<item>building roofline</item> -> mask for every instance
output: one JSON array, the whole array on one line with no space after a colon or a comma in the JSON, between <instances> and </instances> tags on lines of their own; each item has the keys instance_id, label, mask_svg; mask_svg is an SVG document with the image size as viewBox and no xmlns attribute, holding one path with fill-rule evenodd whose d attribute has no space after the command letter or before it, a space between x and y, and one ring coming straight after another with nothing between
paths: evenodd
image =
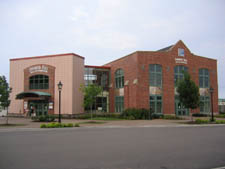
<instances>
[{"instance_id":1,"label":"building roofline","mask_svg":"<svg viewBox=\"0 0 225 169\"><path fill-rule=\"evenodd\" d=\"M105 64L103 66L110 64L117 61L125 58L130 56L131 55L132 55L138 52L139 51L136 51L134 52L124 56L112 61Z\"/></svg>"},{"instance_id":2,"label":"building roofline","mask_svg":"<svg viewBox=\"0 0 225 169\"><path fill-rule=\"evenodd\" d=\"M82 59L86 59L85 58L81 56L74 53L66 53L62 54L58 54L50 55L36 56L29 57L17 58L10 59L10 61L24 60L35 59L45 58L52 57L65 56L72 55L78 57Z\"/></svg>"},{"instance_id":3,"label":"building roofline","mask_svg":"<svg viewBox=\"0 0 225 169\"><path fill-rule=\"evenodd\" d=\"M112 68L109 66L99 66L89 65L85 65L85 68L97 68L108 69Z\"/></svg>"},{"instance_id":4,"label":"building roofline","mask_svg":"<svg viewBox=\"0 0 225 169\"><path fill-rule=\"evenodd\" d=\"M210 58L202 56L196 55L194 53L190 53L193 55L197 57L201 57L202 58L211 60L216 61L218 60L216 59Z\"/></svg>"}]
</instances>

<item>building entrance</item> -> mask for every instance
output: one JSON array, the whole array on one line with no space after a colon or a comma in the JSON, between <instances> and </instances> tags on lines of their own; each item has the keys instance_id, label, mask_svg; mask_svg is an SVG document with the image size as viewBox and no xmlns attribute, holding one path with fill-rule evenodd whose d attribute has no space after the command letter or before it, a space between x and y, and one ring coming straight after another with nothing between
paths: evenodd
<instances>
[{"instance_id":1,"label":"building entrance","mask_svg":"<svg viewBox=\"0 0 225 169\"><path fill-rule=\"evenodd\" d=\"M28 102L29 108L30 112L29 110L29 114L31 117L33 112L34 113L35 111L36 115L36 116L47 115L48 113L48 102L44 100L33 100Z\"/></svg>"},{"instance_id":2,"label":"building entrance","mask_svg":"<svg viewBox=\"0 0 225 169\"><path fill-rule=\"evenodd\" d=\"M189 114L189 110L185 108L183 104L179 101L178 97L175 97L175 111L176 115L181 116L188 116Z\"/></svg>"}]
</instances>

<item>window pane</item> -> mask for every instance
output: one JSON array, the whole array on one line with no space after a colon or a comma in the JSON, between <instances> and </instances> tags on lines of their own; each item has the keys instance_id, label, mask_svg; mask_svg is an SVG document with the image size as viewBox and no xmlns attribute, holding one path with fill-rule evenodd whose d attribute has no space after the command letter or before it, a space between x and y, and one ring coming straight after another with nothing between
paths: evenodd
<instances>
[{"instance_id":1,"label":"window pane","mask_svg":"<svg viewBox=\"0 0 225 169\"><path fill-rule=\"evenodd\" d=\"M156 82L156 86L160 87L161 85L161 74L157 74Z\"/></svg>"},{"instance_id":2,"label":"window pane","mask_svg":"<svg viewBox=\"0 0 225 169\"><path fill-rule=\"evenodd\" d=\"M157 100L160 101L162 100L162 97L161 96L157 96Z\"/></svg>"},{"instance_id":3,"label":"window pane","mask_svg":"<svg viewBox=\"0 0 225 169\"><path fill-rule=\"evenodd\" d=\"M150 102L150 110L153 112L151 113L155 113L155 102Z\"/></svg>"},{"instance_id":4,"label":"window pane","mask_svg":"<svg viewBox=\"0 0 225 169\"><path fill-rule=\"evenodd\" d=\"M150 65L150 72L155 72L155 65Z\"/></svg>"},{"instance_id":5,"label":"window pane","mask_svg":"<svg viewBox=\"0 0 225 169\"><path fill-rule=\"evenodd\" d=\"M156 65L156 72L161 72L161 66L160 65Z\"/></svg>"},{"instance_id":6,"label":"window pane","mask_svg":"<svg viewBox=\"0 0 225 169\"><path fill-rule=\"evenodd\" d=\"M202 87L203 87L203 77L200 76L199 79L199 86Z\"/></svg>"},{"instance_id":7,"label":"window pane","mask_svg":"<svg viewBox=\"0 0 225 169\"><path fill-rule=\"evenodd\" d=\"M49 85L48 86L49 82L48 76L44 75L36 75L29 78L31 79L29 80L30 84L29 87L30 85L30 89L48 89Z\"/></svg>"},{"instance_id":8,"label":"window pane","mask_svg":"<svg viewBox=\"0 0 225 169\"><path fill-rule=\"evenodd\" d=\"M157 113L161 113L162 111L161 112L162 107L162 103L161 102L157 102Z\"/></svg>"}]
</instances>

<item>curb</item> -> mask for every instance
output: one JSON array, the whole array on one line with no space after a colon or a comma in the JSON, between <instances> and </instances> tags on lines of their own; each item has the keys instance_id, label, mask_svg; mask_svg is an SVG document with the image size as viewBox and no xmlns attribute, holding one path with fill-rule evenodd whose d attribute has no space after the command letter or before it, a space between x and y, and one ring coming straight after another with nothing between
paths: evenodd
<instances>
[{"instance_id":1,"label":"curb","mask_svg":"<svg viewBox=\"0 0 225 169\"><path fill-rule=\"evenodd\" d=\"M81 127L63 128L43 128L45 129L39 128L4 128L0 129L0 133L3 132L7 132L24 131L45 131L62 130L66 130L83 129L89 129L93 128L100 129L108 129L125 128L168 128L191 127L218 127L225 126L225 124L199 124L201 125L196 124L194 125L150 125L132 126L123 126L119 125L105 126L85 126Z\"/></svg>"}]
</instances>

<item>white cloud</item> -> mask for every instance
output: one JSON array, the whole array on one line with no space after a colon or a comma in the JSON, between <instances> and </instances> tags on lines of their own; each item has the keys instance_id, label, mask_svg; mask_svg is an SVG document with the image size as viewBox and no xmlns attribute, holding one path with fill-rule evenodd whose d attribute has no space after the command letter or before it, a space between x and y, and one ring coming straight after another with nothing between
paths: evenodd
<instances>
[{"instance_id":1,"label":"white cloud","mask_svg":"<svg viewBox=\"0 0 225 169\"><path fill-rule=\"evenodd\" d=\"M72 15L70 17L72 21L76 21L86 19L88 19L89 15L87 11L85 11L84 7L80 6L79 7L75 7L72 12Z\"/></svg>"}]
</instances>

